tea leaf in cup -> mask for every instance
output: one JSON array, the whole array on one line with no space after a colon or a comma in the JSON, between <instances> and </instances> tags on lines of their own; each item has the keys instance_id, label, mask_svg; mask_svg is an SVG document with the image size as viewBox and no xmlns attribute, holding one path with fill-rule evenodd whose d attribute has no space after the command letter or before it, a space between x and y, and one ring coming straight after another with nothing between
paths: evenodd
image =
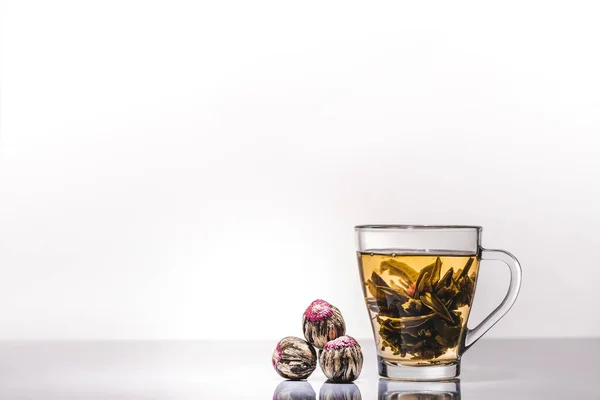
<instances>
[{"instance_id":1,"label":"tea leaf in cup","mask_svg":"<svg viewBox=\"0 0 600 400\"><path fill-rule=\"evenodd\" d=\"M393 259L389 259L382 262L380 266L380 272L382 273L388 271L390 275L395 275L401 278L404 282L407 288L408 287L413 284L419 273L405 263Z\"/></svg>"},{"instance_id":2,"label":"tea leaf in cup","mask_svg":"<svg viewBox=\"0 0 600 400\"><path fill-rule=\"evenodd\" d=\"M396 303L403 303L407 301L408 301L408 296L406 296L399 292L389 287L383 287L377 286L377 290L382 291L385 296L388 304Z\"/></svg>"},{"instance_id":3,"label":"tea leaf in cup","mask_svg":"<svg viewBox=\"0 0 600 400\"><path fill-rule=\"evenodd\" d=\"M391 287L395 292L402 300L404 303L412 298L410 296L404 288L398 285L397 285L392 281L390 281Z\"/></svg>"},{"instance_id":4,"label":"tea leaf in cup","mask_svg":"<svg viewBox=\"0 0 600 400\"><path fill-rule=\"evenodd\" d=\"M403 310L408 314L411 315L416 315L421 314L422 310L422 304L420 300L412 299L410 299L402 305Z\"/></svg>"},{"instance_id":5,"label":"tea leaf in cup","mask_svg":"<svg viewBox=\"0 0 600 400\"><path fill-rule=\"evenodd\" d=\"M473 280L468 276L466 276L458 281L458 292L453 301L453 307L457 308L466 305L470 305L472 302L474 292L475 284Z\"/></svg>"},{"instance_id":6,"label":"tea leaf in cup","mask_svg":"<svg viewBox=\"0 0 600 400\"><path fill-rule=\"evenodd\" d=\"M418 299L421 294L431 290L430 279L429 281L430 270L427 270L426 266L420 273L416 283L414 292L413 297Z\"/></svg>"},{"instance_id":7,"label":"tea leaf in cup","mask_svg":"<svg viewBox=\"0 0 600 400\"><path fill-rule=\"evenodd\" d=\"M466 276L468 276L469 271L473 263L474 258L472 256L467 262L465 266L459 276L458 281Z\"/></svg>"},{"instance_id":8,"label":"tea leaf in cup","mask_svg":"<svg viewBox=\"0 0 600 400\"><path fill-rule=\"evenodd\" d=\"M390 326L396 329L402 329L413 328L421 325L428 321L432 317L436 314L435 313L431 313L423 315L414 317L390 318L388 320Z\"/></svg>"},{"instance_id":9,"label":"tea leaf in cup","mask_svg":"<svg viewBox=\"0 0 600 400\"><path fill-rule=\"evenodd\" d=\"M438 258L437 256L436 260L433 265L432 270L430 277L430 283L432 287L435 287L440 278L441 272L442 262L439 256Z\"/></svg>"},{"instance_id":10,"label":"tea leaf in cup","mask_svg":"<svg viewBox=\"0 0 600 400\"><path fill-rule=\"evenodd\" d=\"M376 286L387 287L389 287L389 285L382 279L380 275L379 275L375 272L373 272L371 276L371 279Z\"/></svg>"},{"instance_id":11,"label":"tea leaf in cup","mask_svg":"<svg viewBox=\"0 0 600 400\"><path fill-rule=\"evenodd\" d=\"M436 290L439 290L450 285L452 281L453 272L453 268L450 268L441 279L437 282L436 286Z\"/></svg>"},{"instance_id":12,"label":"tea leaf in cup","mask_svg":"<svg viewBox=\"0 0 600 400\"><path fill-rule=\"evenodd\" d=\"M385 288L382 286L378 286L371 280L367 281L367 286L369 290L374 297L377 303L380 307L384 308L388 306L388 298L384 292L383 289Z\"/></svg>"},{"instance_id":13,"label":"tea leaf in cup","mask_svg":"<svg viewBox=\"0 0 600 400\"><path fill-rule=\"evenodd\" d=\"M444 336L440 335L436 335L435 340L441 345L445 347L452 347L456 344L454 342L447 340Z\"/></svg>"},{"instance_id":14,"label":"tea leaf in cup","mask_svg":"<svg viewBox=\"0 0 600 400\"><path fill-rule=\"evenodd\" d=\"M429 293L425 293L419 297L423 305L424 305L434 311L438 314L443 318L452 323L455 322L454 321L450 313L444 304L435 294Z\"/></svg>"},{"instance_id":15,"label":"tea leaf in cup","mask_svg":"<svg viewBox=\"0 0 600 400\"><path fill-rule=\"evenodd\" d=\"M450 309L452 308L452 303L457 295L459 294L459 289L457 285L453 282L448 286L439 288L436 292L437 297Z\"/></svg>"},{"instance_id":16,"label":"tea leaf in cup","mask_svg":"<svg viewBox=\"0 0 600 400\"><path fill-rule=\"evenodd\" d=\"M397 301L402 303L408 300L409 296L403 289L399 290L392 288L374 271L371 276L371 280L367 282L370 291L376 299L381 301L385 300L387 304L391 304L392 302Z\"/></svg>"},{"instance_id":17,"label":"tea leaf in cup","mask_svg":"<svg viewBox=\"0 0 600 400\"><path fill-rule=\"evenodd\" d=\"M448 341L455 343L457 341L461 331L461 316L454 314L458 323L453 322L449 324L445 321L441 319L432 320L434 328L438 334Z\"/></svg>"}]
</instances>

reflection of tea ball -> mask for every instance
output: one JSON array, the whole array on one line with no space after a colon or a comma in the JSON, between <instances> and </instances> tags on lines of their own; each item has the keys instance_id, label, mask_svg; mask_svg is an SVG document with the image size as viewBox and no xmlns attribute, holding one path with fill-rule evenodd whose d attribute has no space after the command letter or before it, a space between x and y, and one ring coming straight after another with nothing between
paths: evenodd
<instances>
[{"instance_id":1,"label":"reflection of tea ball","mask_svg":"<svg viewBox=\"0 0 600 400\"><path fill-rule=\"evenodd\" d=\"M307 308L303 315L303 329L305 338L316 347L320 349L329 341L345 334L346 329L344 320L339 310L324 300L315 300Z\"/></svg>"},{"instance_id":2,"label":"reflection of tea ball","mask_svg":"<svg viewBox=\"0 0 600 400\"><path fill-rule=\"evenodd\" d=\"M316 400L316 394L309 382L303 381L282 381L277 387L273 395L273 400Z\"/></svg>"},{"instance_id":3,"label":"reflection of tea ball","mask_svg":"<svg viewBox=\"0 0 600 400\"><path fill-rule=\"evenodd\" d=\"M317 362L317 355L313 346L309 343L299 338L290 336L283 339L277 344L272 356L272 364L279 375L287 379L295 380L306 379L315 370Z\"/></svg>"},{"instance_id":4,"label":"reflection of tea ball","mask_svg":"<svg viewBox=\"0 0 600 400\"><path fill-rule=\"evenodd\" d=\"M360 345L351 336L342 336L326 343L320 353L320 366L325 375L333 382L351 382L358 378L362 369L363 357Z\"/></svg>"},{"instance_id":5,"label":"reflection of tea ball","mask_svg":"<svg viewBox=\"0 0 600 400\"><path fill-rule=\"evenodd\" d=\"M351 383L329 383L325 382L320 390L319 396L319 400L362 400L361 393L359 389L355 384Z\"/></svg>"}]
</instances>

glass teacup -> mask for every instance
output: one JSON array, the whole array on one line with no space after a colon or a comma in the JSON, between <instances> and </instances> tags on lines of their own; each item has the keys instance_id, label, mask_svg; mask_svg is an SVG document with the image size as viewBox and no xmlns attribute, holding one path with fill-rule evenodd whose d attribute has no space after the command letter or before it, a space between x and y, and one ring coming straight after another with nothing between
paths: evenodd
<instances>
[{"instance_id":1,"label":"glass teacup","mask_svg":"<svg viewBox=\"0 0 600 400\"><path fill-rule=\"evenodd\" d=\"M360 275L377 347L380 375L387 378L414 380L442 380L457 377L460 372L460 359L463 353L507 313L517 298L521 281L521 268L516 258L504 250L487 250L480 247L481 227L475 226L372 225L355 226ZM480 261L488 259L501 260L509 266L512 275L509 290L501 305L472 330L467 328L467 324L476 286Z\"/></svg>"}]
</instances>

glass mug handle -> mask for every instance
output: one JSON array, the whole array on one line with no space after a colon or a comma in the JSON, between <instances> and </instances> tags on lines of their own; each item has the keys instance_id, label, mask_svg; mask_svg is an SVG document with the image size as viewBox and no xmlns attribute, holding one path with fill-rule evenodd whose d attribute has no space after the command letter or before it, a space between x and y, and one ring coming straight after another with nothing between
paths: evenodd
<instances>
[{"instance_id":1,"label":"glass mug handle","mask_svg":"<svg viewBox=\"0 0 600 400\"><path fill-rule=\"evenodd\" d=\"M498 260L503 262L510 268L510 280L508 292L499 306L493 311L478 325L474 328L468 330L465 341L464 351L468 350L472 345L476 342L505 315L511 309L517 298L520 289L522 278L522 270L519 261L509 252L502 250L495 250L481 249L481 260Z\"/></svg>"}]
</instances>

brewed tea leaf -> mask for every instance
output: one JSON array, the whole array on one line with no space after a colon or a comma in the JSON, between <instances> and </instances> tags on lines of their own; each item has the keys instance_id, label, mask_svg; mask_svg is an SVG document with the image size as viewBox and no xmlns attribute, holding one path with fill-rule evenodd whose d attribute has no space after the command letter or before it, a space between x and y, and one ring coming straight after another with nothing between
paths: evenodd
<instances>
[{"instance_id":1,"label":"brewed tea leaf","mask_svg":"<svg viewBox=\"0 0 600 400\"><path fill-rule=\"evenodd\" d=\"M451 286L450 285L452 281L453 272L453 268L450 268L441 279L437 282L436 286L436 290L439 290L445 287Z\"/></svg>"},{"instance_id":2,"label":"brewed tea leaf","mask_svg":"<svg viewBox=\"0 0 600 400\"><path fill-rule=\"evenodd\" d=\"M402 305L403 310L410 315L417 315L421 313L422 311L422 304L420 300L414 299L410 299Z\"/></svg>"},{"instance_id":3,"label":"brewed tea leaf","mask_svg":"<svg viewBox=\"0 0 600 400\"><path fill-rule=\"evenodd\" d=\"M443 318L452 323L455 323L450 313L442 301L434 294L429 293L425 293L420 296L421 303L434 311L438 314Z\"/></svg>"},{"instance_id":4,"label":"brewed tea leaf","mask_svg":"<svg viewBox=\"0 0 600 400\"><path fill-rule=\"evenodd\" d=\"M390 287L395 290L400 290L405 291L403 287L397 284L397 283L390 279L389 284Z\"/></svg>"},{"instance_id":5,"label":"brewed tea leaf","mask_svg":"<svg viewBox=\"0 0 600 400\"><path fill-rule=\"evenodd\" d=\"M408 300L410 297L406 291L403 287L396 284L392 281L390 279L390 285L391 287L401 298Z\"/></svg>"},{"instance_id":6,"label":"brewed tea leaf","mask_svg":"<svg viewBox=\"0 0 600 400\"><path fill-rule=\"evenodd\" d=\"M370 279L367 283L368 288L371 294L373 295L380 306L387 306L388 300L387 302L387 297L382 289L385 287L375 285Z\"/></svg>"},{"instance_id":7,"label":"brewed tea leaf","mask_svg":"<svg viewBox=\"0 0 600 400\"><path fill-rule=\"evenodd\" d=\"M380 306L391 306L393 303L397 307L409 299L408 295L403 291L401 292L391 288L387 284L376 272L372 272L371 279L367 283L368 289L375 298Z\"/></svg>"},{"instance_id":8,"label":"brewed tea leaf","mask_svg":"<svg viewBox=\"0 0 600 400\"><path fill-rule=\"evenodd\" d=\"M435 266L435 262L433 263L426 266L421 269L420 274L428 273L430 277L433 271Z\"/></svg>"},{"instance_id":9,"label":"brewed tea leaf","mask_svg":"<svg viewBox=\"0 0 600 400\"><path fill-rule=\"evenodd\" d=\"M441 260L438 256L434 262L422 268L417 279L416 287L418 288L418 284L422 281L421 285L425 285L421 287L428 291L432 291L435 284L439 279L441 271ZM422 278L420 281L419 278L423 277L427 275L425 282L424 283Z\"/></svg>"},{"instance_id":10,"label":"brewed tea leaf","mask_svg":"<svg viewBox=\"0 0 600 400\"><path fill-rule=\"evenodd\" d=\"M404 281L407 287L413 284L415 280L419 275L417 271L416 271L408 265L402 262L393 259L389 259L382 262L380 266L380 272L382 273L388 270L390 274L398 276Z\"/></svg>"},{"instance_id":11,"label":"brewed tea leaf","mask_svg":"<svg viewBox=\"0 0 600 400\"><path fill-rule=\"evenodd\" d=\"M462 279L463 278L468 275L470 269L473 263L474 257L470 257L465 266L459 276L458 280Z\"/></svg>"},{"instance_id":12,"label":"brewed tea leaf","mask_svg":"<svg viewBox=\"0 0 600 400\"><path fill-rule=\"evenodd\" d=\"M372 280L368 280L366 283L368 289L371 294L377 299L378 295L377 287L373 282Z\"/></svg>"},{"instance_id":13,"label":"brewed tea leaf","mask_svg":"<svg viewBox=\"0 0 600 400\"><path fill-rule=\"evenodd\" d=\"M475 288L475 284L473 280L467 275L458 281L458 288L459 292L453 300L453 307L457 308L466 305L471 305L474 293Z\"/></svg>"},{"instance_id":14,"label":"brewed tea leaf","mask_svg":"<svg viewBox=\"0 0 600 400\"><path fill-rule=\"evenodd\" d=\"M384 294L388 300L388 305L392 302L396 302L403 303L407 301L408 301L409 297L404 295L401 293L389 287L385 287L377 286L377 290L379 290L384 293Z\"/></svg>"},{"instance_id":15,"label":"brewed tea leaf","mask_svg":"<svg viewBox=\"0 0 600 400\"><path fill-rule=\"evenodd\" d=\"M386 294L385 289L392 290L388 287L378 286L370 279L367 283L368 290L374 297L377 303L380 308L386 308L392 303L394 299L390 299L388 294Z\"/></svg>"},{"instance_id":16,"label":"brewed tea leaf","mask_svg":"<svg viewBox=\"0 0 600 400\"><path fill-rule=\"evenodd\" d=\"M385 287L389 287L387 283L375 272L373 272L371 276L371 279L375 285Z\"/></svg>"},{"instance_id":17,"label":"brewed tea leaf","mask_svg":"<svg viewBox=\"0 0 600 400\"><path fill-rule=\"evenodd\" d=\"M427 272L423 275L423 277L419 285L419 292L422 293L423 293L430 290L430 274L431 273Z\"/></svg>"},{"instance_id":18,"label":"brewed tea leaf","mask_svg":"<svg viewBox=\"0 0 600 400\"><path fill-rule=\"evenodd\" d=\"M442 262L439 256L438 258L437 256L436 260L433 265L432 270L430 277L430 283L432 287L436 287L435 286L440 279Z\"/></svg>"},{"instance_id":19,"label":"brewed tea leaf","mask_svg":"<svg viewBox=\"0 0 600 400\"><path fill-rule=\"evenodd\" d=\"M436 291L436 294L440 300L442 300L446 304L448 308L451 308L452 303L457 295L461 292L458 287L451 279L451 284L447 286L443 286Z\"/></svg>"},{"instance_id":20,"label":"brewed tea leaf","mask_svg":"<svg viewBox=\"0 0 600 400\"><path fill-rule=\"evenodd\" d=\"M436 335L435 340L441 345L447 348L450 348L455 346L456 345L455 341L451 340L447 340L444 336L440 335Z\"/></svg>"},{"instance_id":21,"label":"brewed tea leaf","mask_svg":"<svg viewBox=\"0 0 600 400\"><path fill-rule=\"evenodd\" d=\"M459 268L453 275L453 280L456 282L458 282L458 280L462 273L463 269L461 268Z\"/></svg>"},{"instance_id":22,"label":"brewed tea leaf","mask_svg":"<svg viewBox=\"0 0 600 400\"><path fill-rule=\"evenodd\" d=\"M422 270L421 271L419 276L415 285L415 289L413 297L418 299L420 295L431 290L430 279L429 281L430 272L425 270L427 267Z\"/></svg>"},{"instance_id":23,"label":"brewed tea leaf","mask_svg":"<svg viewBox=\"0 0 600 400\"><path fill-rule=\"evenodd\" d=\"M438 334L438 335L442 336L445 340L453 344L452 348L455 346L460 335L461 329L461 317L457 316L458 323L454 324L455 323L449 324L441 319L432 320L434 327Z\"/></svg>"},{"instance_id":24,"label":"brewed tea leaf","mask_svg":"<svg viewBox=\"0 0 600 400\"><path fill-rule=\"evenodd\" d=\"M412 317L393 318L389 318L387 325L395 329L400 329L413 328L421 325L428 321L431 317L435 315L435 313L431 313L429 314Z\"/></svg>"}]
</instances>

